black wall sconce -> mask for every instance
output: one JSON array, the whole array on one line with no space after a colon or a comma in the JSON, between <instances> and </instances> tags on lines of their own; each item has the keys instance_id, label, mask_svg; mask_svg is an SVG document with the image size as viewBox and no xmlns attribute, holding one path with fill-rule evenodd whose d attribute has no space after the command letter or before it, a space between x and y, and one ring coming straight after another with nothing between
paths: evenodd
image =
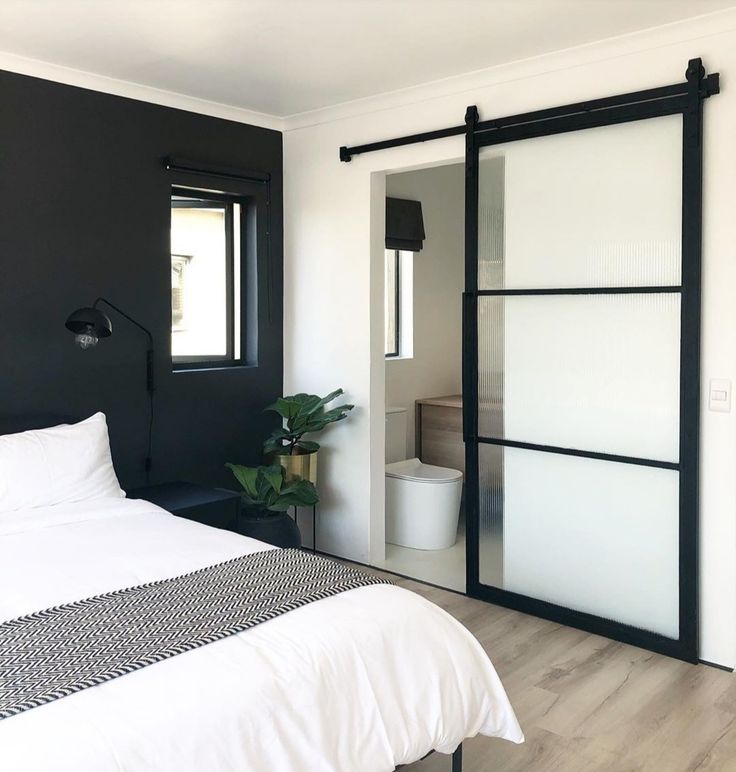
<instances>
[{"instance_id":1,"label":"black wall sconce","mask_svg":"<svg viewBox=\"0 0 736 772\"><path fill-rule=\"evenodd\" d=\"M152 464L152 437L154 418L154 373L153 364L154 360L153 337L149 330L113 303L102 297L98 297L91 307L80 308L71 313L67 319L65 325L75 336L75 341L79 347L85 350L95 347L101 338L106 338L112 335L113 328L110 318L97 307L101 303L105 304L142 331L147 336L148 344L146 355L146 376L147 390L149 397L149 416L147 454L145 461L146 484L150 483L150 472Z\"/></svg>"}]
</instances>

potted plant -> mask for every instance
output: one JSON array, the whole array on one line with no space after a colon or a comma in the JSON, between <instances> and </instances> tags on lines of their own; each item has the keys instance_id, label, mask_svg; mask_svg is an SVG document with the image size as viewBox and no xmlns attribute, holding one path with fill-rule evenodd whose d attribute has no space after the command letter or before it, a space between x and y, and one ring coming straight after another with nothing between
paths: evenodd
<instances>
[{"instance_id":1,"label":"potted plant","mask_svg":"<svg viewBox=\"0 0 736 772\"><path fill-rule=\"evenodd\" d=\"M249 467L227 463L226 466L231 470L243 489L242 500L242 508L238 524L238 531L244 535L281 547L301 547L301 536L297 523L286 513L290 506L311 506L317 503L318 497L314 485L307 480L286 481L285 471L280 465Z\"/></svg>"},{"instance_id":2,"label":"potted plant","mask_svg":"<svg viewBox=\"0 0 736 772\"><path fill-rule=\"evenodd\" d=\"M286 423L273 431L270 438L264 443L265 456L268 463L281 465L285 470L287 480L305 479L317 484L317 455L320 445L312 440L305 440L304 435L320 432L330 424L344 419L353 408L353 404L345 404L329 409L325 406L344 393L342 389L338 389L323 397L303 393L280 398L264 410L277 413Z\"/></svg>"}]
</instances>

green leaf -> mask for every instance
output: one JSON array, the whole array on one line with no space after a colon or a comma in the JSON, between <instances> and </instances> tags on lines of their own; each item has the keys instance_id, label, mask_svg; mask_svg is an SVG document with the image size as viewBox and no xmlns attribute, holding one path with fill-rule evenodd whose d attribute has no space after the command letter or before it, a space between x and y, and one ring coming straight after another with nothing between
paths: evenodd
<instances>
[{"instance_id":1,"label":"green leaf","mask_svg":"<svg viewBox=\"0 0 736 772\"><path fill-rule=\"evenodd\" d=\"M299 405L295 403L292 398L286 397L280 397L273 403L265 408L264 411L269 411L278 413L283 418L287 420L293 417L299 411Z\"/></svg>"},{"instance_id":2,"label":"green leaf","mask_svg":"<svg viewBox=\"0 0 736 772\"><path fill-rule=\"evenodd\" d=\"M277 429L274 429L270 437L264 442L264 450L267 452L276 451L284 446L284 439L289 443L292 439L292 433L282 427L278 427Z\"/></svg>"},{"instance_id":3,"label":"green leaf","mask_svg":"<svg viewBox=\"0 0 736 772\"><path fill-rule=\"evenodd\" d=\"M315 486L309 480L295 480L285 485L282 489L280 499L281 502L286 502L288 506L310 506L317 503L319 499Z\"/></svg>"},{"instance_id":4,"label":"green leaf","mask_svg":"<svg viewBox=\"0 0 736 772\"><path fill-rule=\"evenodd\" d=\"M264 442L263 448L265 452L276 452L284 447L282 440L277 438L271 437Z\"/></svg>"},{"instance_id":5,"label":"green leaf","mask_svg":"<svg viewBox=\"0 0 736 772\"><path fill-rule=\"evenodd\" d=\"M310 421L310 425L320 426L322 428L336 421L342 421L343 418L347 418L348 411L353 409L353 405L341 405L340 407L336 407L323 413L319 413L311 417Z\"/></svg>"},{"instance_id":6,"label":"green leaf","mask_svg":"<svg viewBox=\"0 0 736 772\"><path fill-rule=\"evenodd\" d=\"M321 419L329 423L334 421L341 420L347 417L348 412L354 408L354 405L350 404L345 404L325 412L321 417Z\"/></svg>"},{"instance_id":7,"label":"green leaf","mask_svg":"<svg viewBox=\"0 0 736 772\"><path fill-rule=\"evenodd\" d=\"M296 480L286 483L284 469L279 465L248 467L228 463L226 466L231 470L244 489L243 500L248 504L256 508L265 508L278 512L286 511L290 506L308 506L318 502L318 496L315 488L311 482L304 480Z\"/></svg>"},{"instance_id":8,"label":"green leaf","mask_svg":"<svg viewBox=\"0 0 736 772\"><path fill-rule=\"evenodd\" d=\"M261 472L270 485L273 490L278 494L281 490L284 479L284 469L279 465L266 466L261 468Z\"/></svg>"},{"instance_id":9,"label":"green leaf","mask_svg":"<svg viewBox=\"0 0 736 772\"><path fill-rule=\"evenodd\" d=\"M342 405L325 411L325 405L344 394L340 387L322 398L315 394L300 393L280 398L265 409L278 413L286 422L286 428L282 427L275 429L264 444L264 450L268 452L279 451L285 446L292 447L296 442L300 447L304 447L302 439L303 435L321 431L330 424L344 419L354 406L350 404Z\"/></svg>"},{"instance_id":10,"label":"green leaf","mask_svg":"<svg viewBox=\"0 0 736 772\"><path fill-rule=\"evenodd\" d=\"M249 497L253 497L257 495L257 488L258 468L251 468L240 465L235 465L229 462L225 464L232 472Z\"/></svg>"},{"instance_id":11,"label":"green leaf","mask_svg":"<svg viewBox=\"0 0 736 772\"><path fill-rule=\"evenodd\" d=\"M263 473L263 467L259 467L259 472L257 480L257 485L256 494L259 500L264 502L268 502L270 497L272 497L273 487L267 477Z\"/></svg>"},{"instance_id":12,"label":"green leaf","mask_svg":"<svg viewBox=\"0 0 736 772\"><path fill-rule=\"evenodd\" d=\"M307 453L312 453L318 451L320 447L319 443L313 441L303 440L298 440L297 446L303 450Z\"/></svg>"},{"instance_id":13,"label":"green leaf","mask_svg":"<svg viewBox=\"0 0 736 772\"><path fill-rule=\"evenodd\" d=\"M339 388L319 400L318 401L315 406L315 410L324 407L325 405L344 393L343 388Z\"/></svg>"},{"instance_id":14,"label":"green leaf","mask_svg":"<svg viewBox=\"0 0 736 772\"><path fill-rule=\"evenodd\" d=\"M311 418L306 431L320 431L331 423L342 420L347 417L348 411L352 409L353 405L345 405L320 414L314 415Z\"/></svg>"},{"instance_id":15,"label":"green leaf","mask_svg":"<svg viewBox=\"0 0 736 772\"><path fill-rule=\"evenodd\" d=\"M287 511L290 505L280 500L274 503L267 506L268 510L276 512L283 512Z\"/></svg>"},{"instance_id":16,"label":"green leaf","mask_svg":"<svg viewBox=\"0 0 736 772\"><path fill-rule=\"evenodd\" d=\"M246 504L256 508L262 506L261 502L259 502L251 497L246 493L242 493L242 499Z\"/></svg>"},{"instance_id":17,"label":"green leaf","mask_svg":"<svg viewBox=\"0 0 736 772\"><path fill-rule=\"evenodd\" d=\"M319 398L317 395L304 395L304 399L300 400L299 405L299 410L293 417L289 424L289 428L294 431L303 430L306 423L316 408Z\"/></svg>"}]
</instances>

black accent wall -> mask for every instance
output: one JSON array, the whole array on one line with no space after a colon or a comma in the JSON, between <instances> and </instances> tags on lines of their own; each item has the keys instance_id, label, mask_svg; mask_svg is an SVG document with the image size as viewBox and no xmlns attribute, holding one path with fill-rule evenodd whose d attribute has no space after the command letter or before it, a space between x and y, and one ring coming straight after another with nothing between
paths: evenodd
<instances>
[{"instance_id":1,"label":"black accent wall","mask_svg":"<svg viewBox=\"0 0 736 772\"><path fill-rule=\"evenodd\" d=\"M0 71L0 420L43 414L84 417L100 409L108 415L114 463L124 487L142 484L148 420L144 335L111 312L115 334L90 351L79 350L63 324L69 312L104 295L152 330L155 343L156 406L152 482L180 479L219 485L233 484L223 462L258 463L262 441L275 424L261 409L282 391L282 136L279 132ZM266 286L263 270L270 270L270 291L259 288L258 366L172 372L170 355L170 273L169 236L171 175L162 165L164 156L179 156L214 165L271 173L270 255L260 266L259 285Z\"/></svg>"}]
</instances>

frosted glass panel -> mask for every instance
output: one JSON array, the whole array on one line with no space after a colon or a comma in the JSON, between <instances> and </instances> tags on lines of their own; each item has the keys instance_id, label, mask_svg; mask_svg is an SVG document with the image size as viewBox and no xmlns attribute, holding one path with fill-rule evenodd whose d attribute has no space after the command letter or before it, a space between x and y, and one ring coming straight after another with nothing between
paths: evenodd
<instances>
[{"instance_id":1,"label":"frosted glass panel","mask_svg":"<svg viewBox=\"0 0 736 772\"><path fill-rule=\"evenodd\" d=\"M680 296L676 293L652 294L521 296L485 296L478 298L479 336L479 432L482 436L675 462L679 461Z\"/></svg>"},{"instance_id":2,"label":"frosted glass panel","mask_svg":"<svg viewBox=\"0 0 736 772\"><path fill-rule=\"evenodd\" d=\"M676 115L549 136L482 148L479 157L479 285L480 289L680 285L681 278L682 118Z\"/></svg>"},{"instance_id":3,"label":"frosted glass panel","mask_svg":"<svg viewBox=\"0 0 736 772\"><path fill-rule=\"evenodd\" d=\"M678 472L667 470L480 444L480 582L675 638L679 635L678 608Z\"/></svg>"}]
</instances>

